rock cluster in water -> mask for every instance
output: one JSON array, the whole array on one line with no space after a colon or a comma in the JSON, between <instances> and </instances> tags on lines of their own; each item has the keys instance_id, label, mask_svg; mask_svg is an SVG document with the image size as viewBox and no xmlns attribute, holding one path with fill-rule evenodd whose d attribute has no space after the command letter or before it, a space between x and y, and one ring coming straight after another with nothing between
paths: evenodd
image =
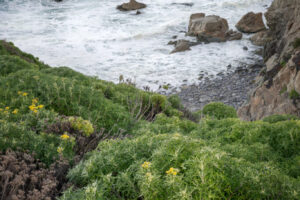
<instances>
[{"instance_id":1,"label":"rock cluster in water","mask_svg":"<svg viewBox=\"0 0 300 200\"><path fill-rule=\"evenodd\" d=\"M218 42L223 42L242 39L242 33L233 30L229 28L227 20L219 16L215 15L209 15L207 16L203 13L193 13L190 17L188 28L187 36L193 36L197 38L197 43L191 42L187 40L173 41L168 44L174 44L175 48L171 53L174 53L183 51L190 50L190 46L203 43Z\"/></svg>"}]
</instances>

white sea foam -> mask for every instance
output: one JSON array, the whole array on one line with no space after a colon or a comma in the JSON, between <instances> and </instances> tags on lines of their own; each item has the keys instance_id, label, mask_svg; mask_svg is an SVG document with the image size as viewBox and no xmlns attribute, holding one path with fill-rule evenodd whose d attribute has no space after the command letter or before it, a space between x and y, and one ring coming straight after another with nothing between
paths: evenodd
<instances>
[{"instance_id":1,"label":"white sea foam","mask_svg":"<svg viewBox=\"0 0 300 200\"><path fill-rule=\"evenodd\" d=\"M47 63L54 66L68 66L85 74L96 76L103 79L117 82L120 75L135 80L140 88L146 84L154 90L160 85L169 83L174 86L180 86L186 79L188 84L197 82L198 74L203 71L209 74L215 74L226 69L226 66L230 64L235 68L240 62L251 63L255 56L250 51L257 49L247 39L247 35L240 41L193 46L191 51L174 54L169 54L173 47L166 44L176 35L180 38L186 37L179 31L186 31L190 14L197 12L220 15L228 20L230 27L234 29L234 25L248 11L265 12L265 6L270 4L271 0L154 0L141 0L149 6L141 11L142 15L134 15L136 12L121 12L114 8L123 1L117 0L65 0L61 3L57 3L51 0L0 0L0 39L6 39L13 42L23 50L32 53ZM184 6L179 3L194 3L192 7ZM249 51L242 51L244 45L248 47Z\"/></svg>"}]
</instances>

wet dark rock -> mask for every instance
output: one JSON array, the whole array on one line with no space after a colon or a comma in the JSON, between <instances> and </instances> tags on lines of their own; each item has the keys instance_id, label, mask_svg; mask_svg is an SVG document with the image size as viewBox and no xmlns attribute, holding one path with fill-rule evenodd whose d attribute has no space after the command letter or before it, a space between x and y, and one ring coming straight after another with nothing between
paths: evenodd
<instances>
[{"instance_id":1,"label":"wet dark rock","mask_svg":"<svg viewBox=\"0 0 300 200\"><path fill-rule=\"evenodd\" d=\"M241 40L243 36L242 33L234 31L232 29L226 32L226 40L230 41L237 40Z\"/></svg>"},{"instance_id":2,"label":"wet dark rock","mask_svg":"<svg viewBox=\"0 0 300 200\"><path fill-rule=\"evenodd\" d=\"M190 44L189 44L190 42L186 40L180 40L176 42L175 48L172 52L171 50L171 54L173 53L185 51L190 50Z\"/></svg>"},{"instance_id":3,"label":"wet dark rock","mask_svg":"<svg viewBox=\"0 0 300 200\"><path fill-rule=\"evenodd\" d=\"M124 3L120 5L117 6L117 9L121 11L139 10L140 9L146 8L146 4L140 3L134 0L130 0L130 2L128 3Z\"/></svg>"},{"instance_id":4,"label":"wet dark rock","mask_svg":"<svg viewBox=\"0 0 300 200\"><path fill-rule=\"evenodd\" d=\"M177 41L169 41L167 45L176 45L177 43Z\"/></svg>"},{"instance_id":5,"label":"wet dark rock","mask_svg":"<svg viewBox=\"0 0 300 200\"><path fill-rule=\"evenodd\" d=\"M244 45L243 50L248 51L248 47L245 46Z\"/></svg>"},{"instance_id":6,"label":"wet dark rock","mask_svg":"<svg viewBox=\"0 0 300 200\"><path fill-rule=\"evenodd\" d=\"M171 55L173 53L185 51L190 50L190 47L195 45L198 43L187 41L189 40L178 40L176 41L171 41L167 44L171 45L175 45L175 47L173 51L171 51Z\"/></svg>"},{"instance_id":7,"label":"wet dark rock","mask_svg":"<svg viewBox=\"0 0 300 200\"><path fill-rule=\"evenodd\" d=\"M170 5L179 5L191 7L195 4L193 3L173 3Z\"/></svg>"}]
</instances>

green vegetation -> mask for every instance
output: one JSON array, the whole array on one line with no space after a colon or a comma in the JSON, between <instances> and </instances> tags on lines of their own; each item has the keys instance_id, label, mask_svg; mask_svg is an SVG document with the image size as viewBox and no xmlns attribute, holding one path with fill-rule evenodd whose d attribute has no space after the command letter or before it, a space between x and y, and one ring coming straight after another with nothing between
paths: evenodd
<instances>
[{"instance_id":1,"label":"green vegetation","mask_svg":"<svg viewBox=\"0 0 300 200\"><path fill-rule=\"evenodd\" d=\"M169 85L163 85L162 88L166 90L170 89L169 88Z\"/></svg>"},{"instance_id":2,"label":"green vegetation","mask_svg":"<svg viewBox=\"0 0 300 200\"><path fill-rule=\"evenodd\" d=\"M83 161L68 173L71 181L81 188L73 192L72 188L65 192L63 199L137 199L142 196L146 199L278 199L299 199L299 163L300 125L299 121L289 121L272 124L261 122L242 122L237 119L207 119L202 121L201 126L197 125L184 133L175 132L181 130L177 127L178 119L171 120L162 116L149 126L143 135L131 139L106 141L99 144L98 151L93 152ZM170 129L164 129L163 133L157 134L158 124L163 124ZM176 173L170 174L171 167Z\"/></svg>"},{"instance_id":3,"label":"green vegetation","mask_svg":"<svg viewBox=\"0 0 300 200\"><path fill-rule=\"evenodd\" d=\"M97 148L84 155L81 161L68 172L69 184L74 185L62 193L61 200L82 199L101 199L105 200L124 199L167 200L182 199L300 199L300 120L295 116L272 116L256 122L243 122L238 119L235 109L221 103L213 103L206 105L200 113L194 114L201 116L199 124L184 118L180 101L177 96L166 97L158 94L143 91L123 82L115 84L86 76L65 67L51 68L31 56L20 51L10 43L1 41L0 46L0 151L11 149L15 151L30 152L48 166L60 158L67 159L72 164L78 152L85 152L80 147L82 140L95 137L104 134L106 139L96 143Z\"/></svg>"},{"instance_id":4,"label":"green vegetation","mask_svg":"<svg viewBox=\"0 0 300 200\"><path fill-rule=\"evenodd\" d=\"M293 46L296 50L296 48L300 47L300 38L296 38L293 44Z\"/></svg>"},{"instance_id":5,"label":"green vegetation","mask_svg":"<svg viewBox=\"0 0 300 200\"><path fill-rule=\"evenodd\" d=\"M66 146L65 141L60 138L61 135L46 133L49 126L53 126L58 123L63 124L70 123L69 130L73 129L85 136L90 136L92 133L102 131L104 128L106 134L115 135L121 134L125 135L133 131L139 120L153 119L159 113L164 112L169 116L175 115L180 116L181 112L174 108L165 96L139 90L130 85L124 83L116 85L112 83L85 76L66 67L52 68L42 63L36 58L29 54L24 53L10 43L4 41L0 41L0 127L1 133L0 138L1 150L4 151L9 148L16 150L35 152L37 157L48 165L60 156L60 154L71 160L74 155L71 151L75 144ZM70 116L68 119L56 120L62 116ZM57 147L61 147L59 151Z\"/></svg>"},{"instance_id":6,"label":"green vegetation","mask_svg":"<svg viewBox=\"0 0 300 200\"><path fill-rule=\"evenodd\" d=\"M285 67L287 63L286 61L283 61L279 64L283 67Z\"/></svg>"},{"instance_id":7,"label":"green vegetation","mask_svg":"<svg viewBox=\"0 0 300 200\"><path fill-rule=\"evenodd\" d=\"M202 113L206 116L212 117L217 119L230 118L237 118L236 110L231 106L226 105L222 103L216 102L215 103L211 103L204 106Z\"/></svg>"},{"instance_id":8,"label":"green vegetation","mask_svg":"<svg viewBox=\"0 0 300 200\"><path fill-rule=\"evenodd\" d=\"M93 126L90 121L86 120L84 120L80 117L76 118L74 117L70 117L69 120L70 124L71 122L71 127L78 131L80 131L83 135L88 137L89 136L93 133L94 133L94 129Z\"/></svg>"},{"instance_id":9,"label":"green vegetation","mask_svg":"<svg viewBox=\"0 0 300 200\"><path fill-rule=\"evenodd\" d=\"M290 99L294 99L293 100L300 98L300 96L298 92L294 89L290 91L289 95Z\"/></svg>"},{"instance_id":10,"label":"green vegetation","mask_svg":"<svg viewBox=\"0 0 300 200\"><path fill-rule=\"evenodd\" d=\"M284 86L280 91L280 95L281 95L287 91L287 86L285 84Z\"/></svg>"},{"instance_id":11,"label":"green vegetation","mask_svg":"<svg viewBox=\"0 0 300 200\"><path fill-rule=\"evenodd\" d=\"M271 115L273 116L265 117L263 120L264 122L275 123L283 121L292 120L300 120L300 118L296 116L290 115Z\"/></svg>"}]
</instances>

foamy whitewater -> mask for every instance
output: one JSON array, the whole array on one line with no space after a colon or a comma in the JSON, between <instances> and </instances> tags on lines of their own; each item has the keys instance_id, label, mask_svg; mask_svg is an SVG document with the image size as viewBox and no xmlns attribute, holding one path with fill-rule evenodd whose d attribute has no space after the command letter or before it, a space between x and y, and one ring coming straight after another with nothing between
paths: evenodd
<instances>
[{"instance_id":1,"label":"foamy whitewater","mask_svg":"<svg viewBox=\"0 0 300 200\"><path fill-rule=\"evenodd\" d=\"M242 63L253 63L256 57L253 52L257 47L252 45L245 34L242 40L223 43L216 43L206 44L190 47L193 50L174 54L169 54L174 47L166 44L176 35L179 39L183 39L188 26L189 16L193 13L202 12L208 14L215 14L227 19L230 27L235 30L234 26L243 15L250 11L259 12L265 12L267 6L269 6L272 0L138 0L148 5L146 9L141 9L142 15L135 15L135 11L129 12L122 12L116 9L116 6L130 0L65 0L61 3L57 3L51 0L0 0L0 39L5 39L13 42L24 51L31 53L52 66L68 66L87 75L97 76L101 79L118 82L120 75L133 80L139 87L150 86L152 90L156 90L160 85L170 84L175 87L179 87L183 84L191 84L199 82L198 77L200 72L204 71L209 75L214 75L225 70L230 63L235 68ZM182 5L179 3L194 3L192 7ZM248 51L243 50L244 45L248 47Z\"/></svg>"}]
</instances>

